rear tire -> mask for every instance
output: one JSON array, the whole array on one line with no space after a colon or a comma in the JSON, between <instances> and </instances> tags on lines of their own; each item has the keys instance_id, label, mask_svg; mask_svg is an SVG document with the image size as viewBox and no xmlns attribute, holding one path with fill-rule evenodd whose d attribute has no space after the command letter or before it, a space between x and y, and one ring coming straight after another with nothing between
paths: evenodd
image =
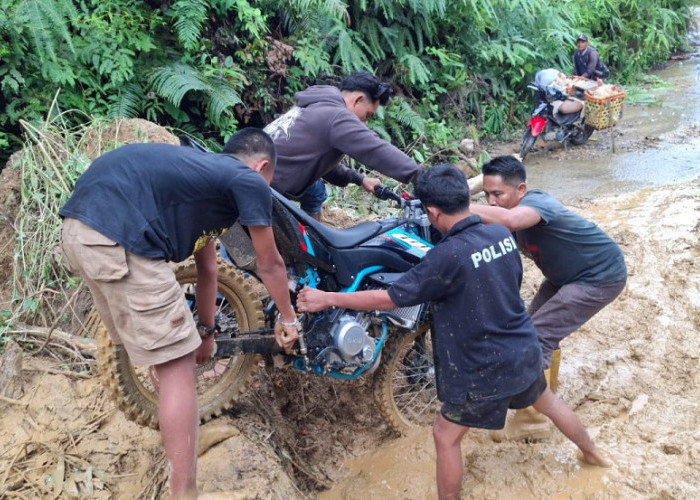
<instances>
[{"instance_id":1,"label":"rear tire","mask_svg":"<svg viewBox=\"0 0 700 500\"><path fill-rule=\"evenodd\" d=\"M107 392L127 418L141 425L158 429L158 395L151 383L147 367L133 367L123 346L114 344L104 324L100 321L95 327L98 341L98 367ZM230 407L247 388L258 365L258 355L240 355L229 358L212 358L197 367L197 394L199 418L201 422L206 422ZM219 321L225 329L233 327L243 331L261 328L264 324L262 306L249 279L231 265L220 260L217 280ZM174 269L176 279L189 299L194 296L197 273L194 262L190 260L177 265Z\"/></svg>"},{"instance_id":2,"label":"rear tire","mask_svg":"<svg viewBox=\"0 0 700 500\"><path fill-rule=\"evenodd\" d=\"M521 146L519 154L521 160L524 160L528 153L530 152L536 141L537 137L532 135L532 128L528 126L523 135L521 142Z\"/></svg>"},{"instance_id":3,"label":"rear tire","mask_svg":"<svg viewBox=\"0 0 700 500\"><path fill-rule=\"evenodd\" d=\"M391 333L383 353L385 357L376 373L374 383L374 394L375 402L388 425L397 432L404 433L413 428L430 425L434 422L436 412L440 405L437 396L431 335L428 325L422 325L415 331L408 333Z\"/></svg>"}]
</instances>

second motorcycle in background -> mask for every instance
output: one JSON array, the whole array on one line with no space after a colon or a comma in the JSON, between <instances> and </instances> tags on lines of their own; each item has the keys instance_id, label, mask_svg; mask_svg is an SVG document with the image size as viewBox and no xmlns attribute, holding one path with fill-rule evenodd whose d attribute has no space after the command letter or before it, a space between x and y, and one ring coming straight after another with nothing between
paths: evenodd
<instances>
[{"instance_id":1,"label":"second motorcycle in background","mask_svg":"<svg viewBox=\"0 0 700 500\"><path fill-rule=\"evenodd\" d=\"M538 137L546 141L558 141L566 147L568 144L581 145L588 141L595 128L585 123L584 91L595 88L598 84L594 81L578 77L570 78L565 77L560 71L550 68L538 72L535 76L534 80L528 87L535 92L535 107L522 138L519 154L523 160L532 149Z\"/></svg>"}]
</instances>

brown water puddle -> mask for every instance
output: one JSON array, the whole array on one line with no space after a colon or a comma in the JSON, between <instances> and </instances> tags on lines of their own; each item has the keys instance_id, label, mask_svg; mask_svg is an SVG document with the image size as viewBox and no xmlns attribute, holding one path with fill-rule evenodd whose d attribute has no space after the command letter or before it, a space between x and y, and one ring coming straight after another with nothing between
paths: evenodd
<instances>
[{"instance_id":1,"label":"brown water puddle","mask_svg":"<svg viewBox=\"0 0 700 500\"><path fill-rule=\"evenodd\" d=\"M520 455L518 444L494 445L482 431L470 431L461 443L465 461L465 472L463 488L463 498L516 498L520 500L537 499L543 475L554 493L546 497L553 500L599 498L602 492L610 493L606 478L609 469L586 466L577 461L570 445L563 444L561 454L557 456L535 452L533 456L525 459ZM347 500L392 499L418 500L437 497L435 482L435 453L430 428L416 430L404 437L394 440L384 447L362 456L346 461L342 470L343 477L331 490L321 493L318 500ZM499 456L487 450L496 446L511 459L499 460ZM500 485L498 493L488 485ZM530 468L533 473L523 472L522 468ZM484 497L483 489L490 490ZM494 468L495 461L502 466Z\"/></svg>"}]
</instances>

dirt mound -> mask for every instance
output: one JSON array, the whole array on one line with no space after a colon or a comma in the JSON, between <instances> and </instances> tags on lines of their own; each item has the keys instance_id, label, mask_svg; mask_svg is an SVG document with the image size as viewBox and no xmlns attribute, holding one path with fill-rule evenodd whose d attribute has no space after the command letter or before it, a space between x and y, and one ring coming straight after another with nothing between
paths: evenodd
<instances>
[{"instance_id":1,"label":"dirt mound","mask_svg":"<svg viewBox=\"0 0 700 500\"><path fill-rule=\"evenodd\" d=\"M11 297L13 260L15 249L15 242L14 237L15 229L14 225L21 201L21 170L16 166L22 151L18 151L12 155L0 175L0 285L0 310L8 309Z\"/></svg>"},{"instance_id":2,"label":"dirt mound","mask_svg":"<svg viewBox=\"0 0 700 500\"><path fill-rule=\"evenodd\" d=\"M140 142L179 144L179 138L165 128L147 120L133 118L135 119L121 119L109 124L106 128L100 127L92 127L87 130L83 142L86 148L86 153L90 159L94 159L102 153L119 145Z\"/></svg>"}]
</instances>

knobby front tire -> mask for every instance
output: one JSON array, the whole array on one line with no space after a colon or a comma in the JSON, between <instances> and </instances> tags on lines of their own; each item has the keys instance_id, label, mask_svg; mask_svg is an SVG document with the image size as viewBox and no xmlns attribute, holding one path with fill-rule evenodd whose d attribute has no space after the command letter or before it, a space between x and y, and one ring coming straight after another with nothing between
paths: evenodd
<instances>
[{"instance_id":1,"label":"knobby front tire","mask_svg":"<svg viewBox=\"0 0 700 500\"><path fill-rule=\"evenodd\" d=\"M422 325L414 331L409 333L391 332L383 352L383 360L376 373L374 383L374 394L375 402L388 425L401 434L415 427L433 425L436 412L440 406L436 391L431 333L427 325Z\"/></svg>"}]
</instances>

